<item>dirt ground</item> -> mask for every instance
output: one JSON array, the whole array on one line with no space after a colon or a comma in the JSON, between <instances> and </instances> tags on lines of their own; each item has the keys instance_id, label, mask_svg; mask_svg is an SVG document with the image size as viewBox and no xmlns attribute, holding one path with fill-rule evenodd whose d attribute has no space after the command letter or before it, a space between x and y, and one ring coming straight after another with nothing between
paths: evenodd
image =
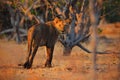
<instances>
[{"instance_id":1,"label":"dirt ground","mask_svg":"<svg viewBox=\"0 0 120 80\"><path fill-rule=\"evenodd\" d=\"M25 69L22 67L21 67L17 65L24 62L27 55L27 45L26 43L18 45L13 41L8 41L4 39L1 39L0 42L0 80L93 80L92 77L92 55L85 52L78 47L74 47L70 56L63 56L62 50L63 52L63 47L58 41L55 47L55 49L53 57L52 68L45 68L43 67L45 62L45 52L44 47L40 47L34 60L33 65L31 69ZM117 24L109 24L101 26L99 27L103 30L101 34L99 34L99 38L100 36L98 43L97 52L100 54L97 54L96 76L97 80L120 80L120 23L115 23ZM86 44L82 44L89 49L91 48L91 45L87 43Z\"/></svg>"}]
</instances>

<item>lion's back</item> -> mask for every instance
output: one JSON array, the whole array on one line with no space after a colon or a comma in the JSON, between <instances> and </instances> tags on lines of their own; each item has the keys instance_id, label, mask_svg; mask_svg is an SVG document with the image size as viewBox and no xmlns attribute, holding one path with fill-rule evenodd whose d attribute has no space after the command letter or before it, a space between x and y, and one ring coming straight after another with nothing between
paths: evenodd
<instances>
[{"instance_id":1,"label":"lion's back","mask_svg":"<svg viewBox=\"0 0 120 80\"><path fill-rule=\"evenodd\" d=\"M51 46L51 45L55 43L58 35L58 31L54 28L56 27L52 27L55 26L51 24L51 25L41 23L41 24L36 25L31 27L28 31L28 41L30 42L32 39L33 38L36 44L42 45L46 45L47 44Z\"/></svg>"}]
</instances>

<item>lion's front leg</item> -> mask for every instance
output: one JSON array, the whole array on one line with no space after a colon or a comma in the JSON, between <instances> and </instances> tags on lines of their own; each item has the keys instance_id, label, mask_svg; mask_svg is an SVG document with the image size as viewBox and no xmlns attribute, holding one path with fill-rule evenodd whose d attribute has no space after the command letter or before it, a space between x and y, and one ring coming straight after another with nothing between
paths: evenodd
<instances>
[{"instance_id":1,"label":"lion's front leg","mask_svg":"<svg viewBox=\"0 0 120 80\"><path fill-rule=\"evenodd\" d=\"M45 63L45 67L51 67L52 57L53 59L53 53L54 47L48 48L50 47L46 47L46 56L47 58Z\"/></svg>"}]
</instances>

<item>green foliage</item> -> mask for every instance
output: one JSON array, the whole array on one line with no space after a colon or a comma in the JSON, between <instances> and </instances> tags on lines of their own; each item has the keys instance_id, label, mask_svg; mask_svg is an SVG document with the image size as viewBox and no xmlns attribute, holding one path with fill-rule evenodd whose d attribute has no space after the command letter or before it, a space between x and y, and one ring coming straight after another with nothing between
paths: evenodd
<instances>
[{"instance_id":1,"label":"green foliage","mask_svg":"<svg viewBox=\"0 0 120 80\"><path fill-rule=\"evenodd\" d=\"M20 0L21 3L24 3L25 0Z\"/></svg>"},{"instance_id":2,"label":"green foliage","mask_svg":"<svg viewBox=\"0 0 120 80\"><path fill-rule=\"evenodd\" d=\"M35 15L37 15L37 12L33 9L31 9L30 12Z\"/></svg>"},{"instance_id":3,"label":"green foliage","mask_svg":"<svg viewBox=\"0 0 120 80\"><path fill-rule=\"evenodd\" d=\"M64 6L64 3L66 3L62 0L60 1L59 1L56 3L58 7L60 7Z\"/></svg>"},{"instance_id":4,"label":"green foliage","mask_svg":"<svg viewBox=\"0 0 120 80\"><path fill-rule=\"evenodd\" d=\"M103 6L102 13L103 17L105 15L106 20L109 22L119 22L120 20L120 0L107 0L103 2Z\"/></svg>"},{"instance_id":5,"label":"green foliage","mask_svg":"<svg viewBox=\"0 0 120 80\"><path fill-rule=\"evenodd\" d=\"M82 3L78 1L77 1L76 5L79 6L81 6Z\"/></svg>"},{"instance_id":6,"label":"green foliage","mask_svg":"<svg viewBox=\"0 0 120 80\"><path fill-rule=\"evenodd\" d=\"M100 28L97 29L98 33L98 34L102 33L103 30Z\"/></svg>"}]
</instances>

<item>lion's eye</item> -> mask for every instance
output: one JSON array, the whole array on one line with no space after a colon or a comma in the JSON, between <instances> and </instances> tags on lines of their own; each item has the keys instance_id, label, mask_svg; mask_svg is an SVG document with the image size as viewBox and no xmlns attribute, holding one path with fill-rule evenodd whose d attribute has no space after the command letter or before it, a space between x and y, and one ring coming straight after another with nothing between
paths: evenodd
<instances>
[{"instance_id":1,"label":"lion's eye","mask_svg":"<svg viewBox=\"0 0 120 80\"><path fill-rule=\"evenodd\" d=\"M58 21L55 22L58 23Z\"/></svg>"},{"instance_id":2,"label":"lion's eye","mask_svg":"<svg viewBox=\"0 0 120 80\"><path fill-rule=\"evenodd\" d=\"M59 24L59 27L61 27L61 24Z\"/></svg>"}]
</instances>

